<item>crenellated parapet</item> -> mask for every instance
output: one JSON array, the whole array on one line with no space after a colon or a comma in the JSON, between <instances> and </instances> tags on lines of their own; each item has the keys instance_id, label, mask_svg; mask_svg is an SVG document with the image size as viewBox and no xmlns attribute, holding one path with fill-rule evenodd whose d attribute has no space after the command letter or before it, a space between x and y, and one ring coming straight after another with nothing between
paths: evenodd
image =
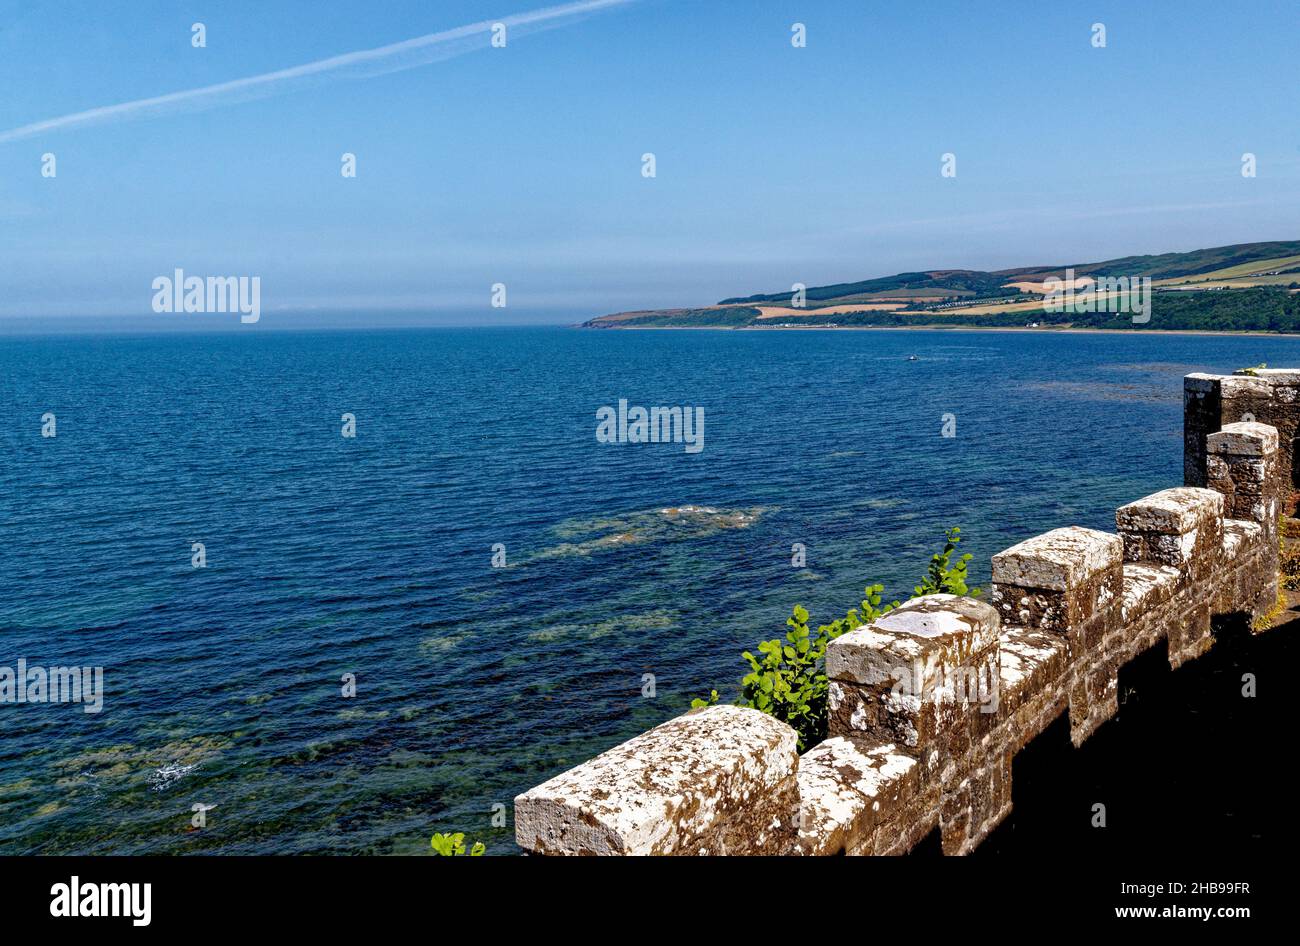
<instances>
[{"instance_id":1,"label":"crenellated parapet","mask_svg":"<svg viewBox=\"0 0 1300 946\"><path fill-rule=\"evenodd\" d=\"M1185 380L1186 485L1161 491L1118 508L1115 533L1072 526L1034 536L994 556L988 601L942 594L919 598L830 642L827 651L829 738L798 756L793 729L755 710L720 705L687 713L550 780L516 798L516 836L523 849L540 854L900 854L938 827L944 853L965 854L978 845L1011 811L1013 757L1062 714L1068 714L1072 741L1078 746L1117 712L1119 668L1163 640L1174 668L1211 648L1216 618L1254 619L1270 610L1277 596L1278 518L1290 489L1292 443L1299 420L1300 372L1274 371L1263 377L1191 375Z\"/></svg>"}]
</instances>

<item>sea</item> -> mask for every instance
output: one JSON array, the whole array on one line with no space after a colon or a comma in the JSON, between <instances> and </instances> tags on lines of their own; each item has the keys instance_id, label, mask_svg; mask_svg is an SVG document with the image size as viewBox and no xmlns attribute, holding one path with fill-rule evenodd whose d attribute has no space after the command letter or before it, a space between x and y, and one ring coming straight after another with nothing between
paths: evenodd
<instances>
[{"instance_id":1,"label":"sea","mask_svg":"<svg viewBox=\"0 0 1300 946\"><path fill-rule=\"evenodd\" d=\"M1116 506L1181 482L1183 374L1300 364L1300 337L966 331L636 331L527 328L264 332L215 334L0 337L0 668L91 668L102 675L99 702L0 701L0 854L422 854L434 832L462 832L497 854L514 854L512 803L518 793L684 710L712 689L731 700L745 669L739 653L783 632L793 605L805 605L816 623L844 615L870 583L884 583L887 599L908 597L951 526L958 526L973 585L987 585L990 555L1049 528L1075 524L1113 530ZM697 446L677 439L598 436L600 420L623 408L679 408L703 419Z\"/></svg>"}]
</instances>

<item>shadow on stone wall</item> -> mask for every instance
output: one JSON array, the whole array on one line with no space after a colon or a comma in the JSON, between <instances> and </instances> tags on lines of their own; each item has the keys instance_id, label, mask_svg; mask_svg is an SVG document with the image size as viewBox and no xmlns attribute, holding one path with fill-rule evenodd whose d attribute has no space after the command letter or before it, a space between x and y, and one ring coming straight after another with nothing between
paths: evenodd
<instances>
[{"instance_id":1,"label":"shadow on stone wall","mask_svg":"<svg viewBox=\"0 0 1300 946\"><path fill-rule=\"evenodd\" d=\"M1085 858L1129 857L1174 852L1228 854L1293 849L1300 836L1295 819L1288 817L1294 794L1287 719L1293 715L1295 691L1286 675L1300 660L1300 611L1291 610L1273 633L1251 636L1243 620L1216 628L1216 646L1203 657L1171 672L1164 641L1120 670L1120 713L1079 749L1071 746L1068 719L1059 718L1014 758L1013 810L973 855L1004 855ZM941 855L937 833L912 851L917 856ZM1107 827L1092 828L1092 806L1106 804ZM1242 697L1244 673L1257 678L1257 696Z\"/></svg>"}]
</instances>

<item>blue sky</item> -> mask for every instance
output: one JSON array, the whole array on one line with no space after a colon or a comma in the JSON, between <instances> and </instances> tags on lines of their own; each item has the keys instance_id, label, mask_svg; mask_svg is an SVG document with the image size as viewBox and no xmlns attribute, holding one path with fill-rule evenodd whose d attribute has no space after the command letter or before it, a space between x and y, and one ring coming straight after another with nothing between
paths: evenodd
<instances>
[{"instance_id":1,"label":"blue sky","mask_svg":"<svg viewBox=\"0 0 1300 946\"><path fill-rule=\"evenodd\" d=\"M354 69L248 101L63 129L5 141L4 132L66 114L219 83L548 6L548 0L343 2L52 2L0 0L0 318L150 318L151 280L178 267L194 275L260 275L264 324L276 313L306 310L377 324L387 317L434 322L573 321L612 310L712 302L725 296L850 280L920 268L1057 264L1260 240L1300 238L1300 88L1295 71L1300 4L1258 2L1247 15L1220 3L900 3L869 0L633 0L489 47L484 33L456 57L369 77ZM490 286L507 284L508 309L490 308ZM357 154L357 178L340 176L341 153ZM191 23L207 25L207 49L191 47ZM807 24L807 48L790 46L792 23ZM1245 151L1258 155L1258 178L1239 173ZM957 178L940 177L944 152L957 155ZM1106 24L1107 48L1091 47L1092 23ZM657 178L641 177L642 153L656 154ZM57 178L40 176L43 153L56 154Z\"/></svg>"}]
</instances>

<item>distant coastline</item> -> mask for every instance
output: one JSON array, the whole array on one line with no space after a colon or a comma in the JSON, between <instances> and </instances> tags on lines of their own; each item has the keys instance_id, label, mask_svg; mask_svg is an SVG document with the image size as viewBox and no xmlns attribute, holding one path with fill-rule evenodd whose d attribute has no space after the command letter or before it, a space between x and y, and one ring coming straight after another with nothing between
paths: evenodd
<instances>
[{"instance_id":1,"label":"distant coastline","mask_svg":"<svg viewBox=\"0 0 1300 946\"><path fill-rule=\"evenodd\" d=\"M936 269L816 287L794 282L789 290L731 298L693 307L632 310L599 316L582 323L587 328L867 328L1088 331L1105 330L1300 334L1300 241L1273 241L1059 266L1033 266L995 271Z\"/></svg>"},{"instance_id":2,"label":"distant coastline","mask_svg":"<svg viewBox=\"0 0 1300 946\"><path fill-rule=\"evenodd\" d=\"M1152 335L1211 336L1300 337L1300 331L1282 332L1256 329L1248 330L1170 329L1135 329L1058 326L1025 327L931 324L918 324L903 326L808 325L804 326L698 326L648 325L604 326L606 330L629 331L755 331L761 332L786 331L804 332L811 331L872 331L895 332L925 331L982 332L1042 334L1129 334ZM577 328L591 327L584 323L572 327Z\"/></svg>"}]
</instances>

